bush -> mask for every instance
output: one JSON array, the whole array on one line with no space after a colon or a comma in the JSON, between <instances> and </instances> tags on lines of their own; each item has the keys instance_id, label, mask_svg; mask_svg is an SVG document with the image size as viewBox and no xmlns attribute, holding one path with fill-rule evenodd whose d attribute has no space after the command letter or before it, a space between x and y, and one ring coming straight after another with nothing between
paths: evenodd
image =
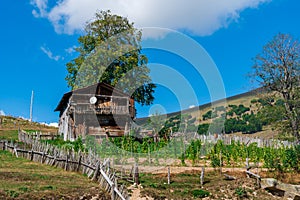
<instances>
[{"instance_id":1,"label":"bush","mask_svg":"<svg viewBox=\"0 0 300 200\"><path fill-rule=\"evenodd\" d=\"M197 190L193 190L192 193L193 197L196 198L203 198L209 196L210 193L207 191L199 189L195 189Z\"/></svg>"},{"instance_id":2,"label":"bush","mask_svg":"<svg viewBox=\"0 0 300 200\"><path fill-rule=\"evenodd\" d=\"M242 198L247 196L246 190L242 187L239 187L235 189L235 193L238 197Z\"/></svg>"},{"instance_id":3,"label":"bush","mask_svg":"<svg viewBox=\"0 0 300 200\"><path fill-rule=\"evenodd\" d=\"M206 120L216 118L218 116L216 112L214 112L211 110L209 110L209 111L202 115L203 120Z\"/></svg>"},{"instance_id":4,"label":"bush","mask_svg":"<svg viewBox=\"0 0 300 200\"><path fill-rule=\"evenodd\" d=\"M200 134L205 134L209 131L208 130L210 124L206 124L208 123L204 124L200 124L198 127L197 133Z\"/></svg>"},{"instance_id":5,"label":"bush","mask_svg":"<svg viewBox=\"0 0 300 200\"><path fill-rule=\"evenodd\" d=\"M222 167L220 165L220 160L217 155L213 154L212 154L210 158L211 162L211 166L214 168L218 167Z\"/></svg>"}]
</instances>

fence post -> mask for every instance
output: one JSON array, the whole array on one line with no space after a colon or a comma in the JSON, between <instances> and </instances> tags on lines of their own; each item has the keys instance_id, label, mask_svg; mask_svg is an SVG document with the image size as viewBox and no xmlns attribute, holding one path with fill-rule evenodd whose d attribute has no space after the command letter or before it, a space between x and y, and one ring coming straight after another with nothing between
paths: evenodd
<instances>
[{"instance_id":1,"label":"fence post","mask_svg":"<svg viewBox=\"0 0 300 200\"><path fill-rule=\"evenodd\" d=\"M98 161L96 166L92 180L92 181L96 181L98 173L99 173L100 167L100 161Z\"/></svg>"},{"instance_id":2,"label":"fence post","mask_svg":"<svg viewBox=\"0 0 300 200\"><path fill-rule=\"evenodd\" d=\"M246 171L248 171L249 167L249 158L247 156L246 161Z\"/></svg>"},{"instance_id":3,"label":"fence post","mask_svg":"<svg viewBox=\"0 0 300 200\"><path fill-rule=\"evenodd\" d=\"M220 156L219 160L220 158L220 175L222 175L222 164L223 166L222 157L222 149L220 152L219 158Z\"/></svg>"},{"instance_id":4,"label":"fence post","mask_svg":"<svg viewBox=\"0 0 300 200\"><path fill-rule=\"evenodd\" d=\"M135 162L134 167L134 182L137 186L139 183L139 173L138 166L137 162Z\"/></svg>"},{"instance_id":5,"label":"fence post","mask_svg":"<svg viewBox=\"0 0 300 200\"><path fill-rule=\"evenodd\" d=\"M18 129L18 137L19 141L22 141L21 138L20 126Z\"/></svg>"},{"instance_id":6,"label":"fence post","mask_svg":"<svg viewBox=\"0 0 300 200\"><path fill-rule=\"evenodd\" d=\"M66 158L65 167L65 171L69 170L68 169L68 160L69 154L67 154Z\"/></svg>"},{"instance_id":7,"label":"fence post","mask_svg":"<svg viewBox=\"0 0 300 200\"><path fill-rule=\"evenodd\" d=\"M41 160L41 164L43 164L44 157L45 155L45 151L43 151Z\"/></svg>"},{"instance_id":8,"label":"fence post","mask_svg":"<svg viewBox=\"0 0 300 200\"><path fill-rule=\"evenodd\" d=\"M249 167L249 158L247 156L246 161L246 171L247 178L250 178L249 174L247 172L247 170L248 172L250 168Z\"/></svg>"},{"instance_id":9,"label":"fence post","mask_svg":"<svg viewBox=\"0 0 300 200\"><path fill-rule=\"evenodd\" d=\"M81 163L82 156L80 151L79 153L79 158L78 163L76 169L76 171L79 171Z\"/></svg>"},{"instance_id":10,"label":"fence post","mask_svg":"<svg viewBox=\"0 0 300 200\"><path fill-rule=\"evenodd\" d=\"M204 175L205 169L203 165L200 177L200 183L202 187L204 183Z\"/></svg>"},{"instance_id":11,"label":"fence post","mask_svg":"<svg viewBox=\"0 0 300 200\"><path fill-rule=\"evenodd\" d=\"M114 190L115 186L115 183L112 183L111 190L111 199L114 200L115 200L115 194Z\"/></svg>"},{"instance_id":12,"label":"fence post","mask_svg":"<svg viewBox=\"0 0 300 200\"><path fill-rule=\"evenodd\" d=\"M168 166L168 185L170 185L170 166Z\"/></svg>"},{"instance_id":13,"label":"fence post","mask_svg":"<svg viewBox=\"0 0 300 200\"><path fill-rule=\"evenodd\" d=\"M151 156L150 147L148 143L148 161L150 165L151 163Z\"/></svg>"},{"instance_id":14,"label":"fence post","mask_svg":"<svg viewBox=\"0 0 300 200\"><path fill-rule=\"evenodd\" d=\"M14 149L13 150L17 158L18 158L18 155L16 145L14 145Z\"/></svg>"},{"instance_id":15,"label":"fence post","mask_svg":"<svg viewBox=\"0 0 300 200\"><path fill-rule=\"evenodd\" d=\"M30 160L33 161L33 157L34 155L33 148L31 151Z\"/></svg>"},{"instance_id":16,"label":"fence post","mask_svg":"<svg viewBox=\"0 0 300 200\"><path fill-rule=\"evenodd\" d=\"M51 166L54 166L56 162L57 158L57 152L54 152L54 158L51 164Z\"/></svg>"}]
</instances>

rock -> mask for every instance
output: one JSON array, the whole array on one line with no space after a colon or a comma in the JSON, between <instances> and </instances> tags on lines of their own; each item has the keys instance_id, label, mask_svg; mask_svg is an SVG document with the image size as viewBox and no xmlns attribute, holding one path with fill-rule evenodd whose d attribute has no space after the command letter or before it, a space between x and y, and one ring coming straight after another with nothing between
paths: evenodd
<instances>
[{"instance_id":1,"label":"rock","mask_svg":"<svg viewBox=\"0 0 300 200\"><path fill-rule=\"evenodd\" d=\"M295 185L283 183L273 178L266 178L261 180L261 186L264 190L265 189L271 193L278 196L284 197L285 199L300 200L300 185Z\"/></svg>"},{"instance_id":2,"label":"rock","mask_svg":"<svg viewBox=\"0 0 300 200\"><path fill-rule=\"evenodd\" d=\"M94 196L90 199L93 200L98 200L99 199L99 195L95 195L97 196Z\"/></svg>"},{"instance_id":3,"label":"rock","mask_svg":"<svg viewBox=\"0 0 300 200\"><path fill-rule=\"evenodd\" d=\"M272 187L276 187L277 183L277 180L273 178L265 178L261 179L261 183L260 181L261 187L263 189Z\"/></svg>"},{"instance_id":4,"label":"rock","mask_svg":"<svg viewBox=\"0 0 300 200\"><path fill-rule=\"evenodd\" d=\"M86 197L85 194L83 197L82 195L79 199L79 200L83 200L87 198Z\"/></svg>"}]
</instances>

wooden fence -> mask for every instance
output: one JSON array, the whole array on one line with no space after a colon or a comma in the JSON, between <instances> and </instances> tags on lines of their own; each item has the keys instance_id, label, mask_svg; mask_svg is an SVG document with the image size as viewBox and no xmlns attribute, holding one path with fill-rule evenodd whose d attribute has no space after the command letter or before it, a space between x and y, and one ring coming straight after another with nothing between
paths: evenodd
<instances>
[{"instance_id":1,"label":"wooden fence","mask_svg":"<svg viewBox=\"0 0 300 200\"><path fill-rule=\"evenodd\" d=\"M25 132L27 131L19 130L18 135L18 140L26 143L26 141L34 140L38 139L39 140L53 140L60 137L60 135L59 134L51 133L44 133L36 131L36 132L29 133Z\"/></svg>"},{"instance_id":2,"label":"wooden fence","mask_svg":"<svg viewBox=\"0 0 300 200\"><path fill-rule=\"evenodd\" d=\"M117 178L118 180L117 172L110 167L110 161L111 160L107 159L102 162L100 161L99 157L94 154L90 151L88 153L80 152L76 152L73 150L62 149L52 145L41 143L37 138L33 139L30 135L23 132L24 131L19 131L19 141L25 143L22 145L12 142L4 141L0 141L0 150L7 150L11 152L17 156L17 157L21 157L52 166L63 168L67 171L73 171L80 172L83 174L85 174L94 181L99 182L100 186L110 193L112 199L119 199L123 200L130 199L125 185L119 186ZM21 148L17 146L24 146Z\"/></svg>"},{"instance_id":3,"label":"wooden fence","mask_svg":"<svg viewBox=\"0 0 300 200\"><path fill-rule=\"evenodd\" d=\"M291 147L297 144L296 143L296 142L285 141L276 139L270 139L258 138L243 136L234 136L230 134L216 134L200 135L197 133L186 133L186 135L183 134L185 133L175 133L174 132L173 137L185 137L186 141L190 141L194 139L198 139L202 141L204 143L208 142L209 143L215 143L219 140L222 140L224 144L228 145L232 143L233 141L237 143L238 142L242 144L248 145L252 143L257 143L258 148L259 147L272 147L276 148L283 147Z\"/></svg>"}]
</instances>

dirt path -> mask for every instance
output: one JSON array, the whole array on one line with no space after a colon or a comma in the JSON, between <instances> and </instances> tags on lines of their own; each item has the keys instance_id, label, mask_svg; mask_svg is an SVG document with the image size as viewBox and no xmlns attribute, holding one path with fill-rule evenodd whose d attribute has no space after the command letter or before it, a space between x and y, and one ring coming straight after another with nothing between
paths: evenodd
<instances>
[{"instance_id":1,"label":"dirt path","mask_svg":"<svg viewBox=\"0 0 300 200\"><path fill-rule=\"evenodd\" d=\"M156 174L160 174L167 173L168 169L168 167L166 166L143 166L141 165L137 168L139 168L139 172L146 173ZM197 171L201 172L202 168L203 167L178 166L170 166L170 170L172 174L176 174L191 171ZM245 168L222 168L222 173L231 172L244 172L245 170ZM125 169L127 170L125 171L130 171L132 167L131 165L125 165L121 166L114 166L118 169L122 168ZM205 171L210 171L219 170L219 168L205 167ZM260 167L259 172L263 171L265 170L261 168Z\"/></svg>"},{"instance_id":2,"label":"dirt path","mask_svg":"<svg viewBox=\"0 0 300 200\"><path fill-rule=\"evenodd\" d=\"M147 197L141 197L141 192L142 186L140 185L136 187L135 186L131 186L127 189L130 189L132 192L130 199L133 200L154 200L154 198L146 196Z\"/></svg>"}]
</instances>

